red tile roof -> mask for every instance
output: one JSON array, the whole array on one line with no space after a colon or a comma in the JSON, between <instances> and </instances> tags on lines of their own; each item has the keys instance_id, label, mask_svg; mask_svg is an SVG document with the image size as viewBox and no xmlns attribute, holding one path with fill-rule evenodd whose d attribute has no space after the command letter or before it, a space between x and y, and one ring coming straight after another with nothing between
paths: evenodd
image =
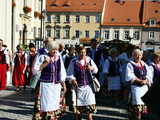
<instances>
[{"instance_id":1,"label":"red tile roof","mask_svg":"<svg viewBox=\"0 0 160 120\"><path fill-rule=\"evenodd\" d=\"M105 3L104 12L102 18L102 25L111 25L115 26L119 25L119 26L123 25L128 26L141 26L142 15L143 9L143 2L140 1L142 0L121 0L117 1L113 0L106 0Z\"/></svg>"},{"instance_id":2,"label":"red tile roof","mask_svg":"<svg viewBox=\"0 0 160 120\"><path fill-rule=\"evenodd\" d=\"M46 0L46 8L48 12L102 12L103 7L104 3L104 0Z\"/></svg>"},{"instance_id":3,"label":"red tile roof","mask_svg":"<svg viewBox=\"0 0 160 120\"><path fill-rule=\"evenodd\" d=\"M149 19L155 19L157 21L157 25L154 27L160 27L160 1L158 2L145 1L144 4L145 2L144 6L144 10L143 21L142 20L143 24L146 24L147 27L147 24L146 23L150 22L149 21Z\"/></svg>"}]
</instances>

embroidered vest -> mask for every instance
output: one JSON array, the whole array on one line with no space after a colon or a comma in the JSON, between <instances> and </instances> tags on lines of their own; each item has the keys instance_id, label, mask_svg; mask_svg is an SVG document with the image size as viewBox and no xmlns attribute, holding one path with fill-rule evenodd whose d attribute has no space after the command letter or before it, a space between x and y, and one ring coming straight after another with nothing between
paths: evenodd
<instances>
[{"instance_id":1,"label":"embroidered vest","mask_svg":"<svg viewBox=\"0 0 160 120\"><path fill-rule=\"evenodd\" d=\"M57 61L51 62L43 69L41 73L40 82L53 83L58 84L56 83L60 83L60 79L61 81L60 76L61 70L61 66L60 57Z\"/></svg>"},{"instance_id":2,"label":"embroidered vest","mask_svg":"<svg viewBox=\"0 0 160 120\"><path fill-rule=\"evenodd\" d=\"M5 51L0 51L0 64L6 64L6 58L4 52Z\"/></svg>"},{"instance_id":3,"label":"embroidered vest","mask_svg":"<svg viewBox=\"0 0 160 120\"><path fill-rule=\"evenodd\" d=\"M154 82L158 79L160 78L160 68L159 68L152 64L152 65L154 69L154 75L153 82Z\"/></svg>"},{"instance_id":4,"label":"embroidered vest","mask_svg":"<svg viewBox=\"0 0 160 120\"><path fill-rule=\"evenodd\" d=\"M147 79L146 78L147 73L146 66L145 65L141 67L139 67L135 65L132 63L131 63L133 67L135 76L140 79L143 80Z\"/></svg>"},{"instance_id":5,"label":"embroidered vest","mask_svg":"<svg viewBox=\"0 0 160 120\"><path fill-rule=\"evenodd\" d=\"M20 57L20 61L19 59L17 53L15 58L14 61L15 65L16 65L20 64L21 61L21 64L26 64L25 63L25 53Z\"/></svg>"},{"instance_id":6,"label":"embroidered vest","mask_svg":"<svg viewBox=\"0 0 160 120\"><path fill-rule=\"evenodd\" d=\"M78 86L82 86L91 84L92 83L92 79L91 72L86 69L86 65L82 66L80 66L80 65L77 61L77 59L75 59L74 66L74 75L76 78L76 80L78 84Z\"/></svg>"}]
</instances>

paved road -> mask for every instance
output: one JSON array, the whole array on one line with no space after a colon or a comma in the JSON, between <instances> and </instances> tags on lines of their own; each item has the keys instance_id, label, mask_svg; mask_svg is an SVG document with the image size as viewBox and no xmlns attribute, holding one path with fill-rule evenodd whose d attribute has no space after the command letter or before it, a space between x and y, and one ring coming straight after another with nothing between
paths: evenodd
<instances>
[{"instance_id":1,"label":"paved road","mask_svg":"<svg viewBox=\"0 0 160 120\"><path fill-rule=\"evenodd\" d=\"M31 94L31 90L28 88L24 91L20 93L15 92L15 89L12 87L10 87L6 90L0 91L0 120L30 120L32 119L33 105L33 94ZM127 120L127 113L124 105L115 106L112 99L111 99L107 97L104 97L100 96L102 97L97 97L97 112L98 113L94 114L94 120ZM73 116L72 112L68 111L67 112L63 118L60 119L63 120L72 120L73 118ZM85 120L85 116L83 116L83 120Z\"/></svg>"}]
</instances>

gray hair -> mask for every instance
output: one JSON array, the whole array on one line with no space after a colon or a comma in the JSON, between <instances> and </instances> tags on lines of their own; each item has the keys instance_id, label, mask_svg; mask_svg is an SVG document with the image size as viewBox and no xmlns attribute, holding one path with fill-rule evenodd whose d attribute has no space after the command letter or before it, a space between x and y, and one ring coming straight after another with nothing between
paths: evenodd
<instances>
[{"instance_id":1,"label":"gray hair","mask_svg":"<svg viewBox=\"0 0 160 120\"><path fill-rule=\"evenodd\" d=\"M59 45L57 42L52 40L53 41L49 41L47 45L48 51L49 51L53 49L58 49Z\"/></svg>"}]
</instances>

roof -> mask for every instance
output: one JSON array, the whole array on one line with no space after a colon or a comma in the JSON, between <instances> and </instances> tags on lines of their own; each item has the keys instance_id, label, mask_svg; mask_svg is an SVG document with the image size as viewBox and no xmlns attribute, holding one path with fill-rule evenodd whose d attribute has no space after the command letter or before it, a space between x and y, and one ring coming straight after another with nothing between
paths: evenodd
<instances>
[{"instance_id":1,"label":"roof","mask_svg":"<svg viewBox=\"0 0 160 120\"><path fill-rule=\"evenodd\" d=\"M134 1L130 0L105 0L105 4L103 13L102 24L102 25L106 26L105 25L122 26L121 25L125 26L124 25L128 26L132 25L130 26L141 26L141 23L142 17L141 17L143 13L143 2L140 0L132 0Z\"/></svg>"},{"instance_id":2,"label":"roof","mask_svg":"<svg viewBox=\"0 0 160 120\"><path fill-rule=\"evenodd\" d=\"M160 28L160 1L158 2L148 1L146 0L144 3L144 9L143 22L142 20L143 24L145 24L149 22L149 19L155 19L157 22L158 24L154 27L158 27L159 26Z\"/></svg>"},{"instance_id":3,"label":"roof","mask_svg":"<svg viewBox=\"0 0 160 120\"><path fill-rule=\"evenodd\" d=\"M104 0L46 0L46 6L47 12L102 12L103 7L104 3Z\"/></svg>"}]
</instances>

